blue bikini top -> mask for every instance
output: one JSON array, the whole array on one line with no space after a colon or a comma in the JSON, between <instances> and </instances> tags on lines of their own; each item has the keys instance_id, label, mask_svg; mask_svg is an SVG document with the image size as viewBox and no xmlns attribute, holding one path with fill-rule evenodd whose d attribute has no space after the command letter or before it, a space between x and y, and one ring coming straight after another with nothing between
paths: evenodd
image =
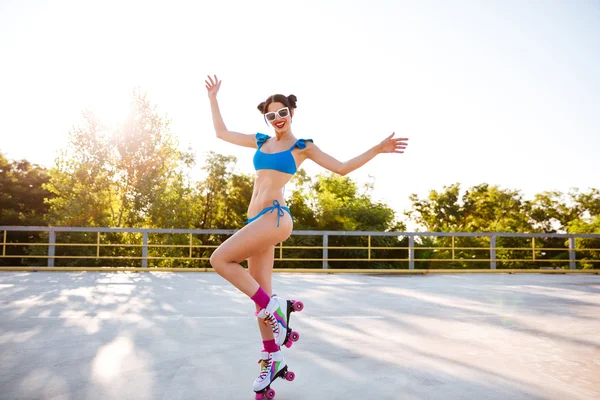
<instances>
[{"instance_id":1,"label":"blue bikini top","mask_svg":"<svg viewBox=\"0 0 600 400\"><path fill-rule=\"evenodd\" d=\"M306 141L314 142L312 139L300 139L288 150L275 153L264 153L260 150L262 146L271 136L257 132L256 137L258 147L253 159L254 166L256 170L265 169L270 169L294 175L296 171L296 164L291 151L296 147L303 149L306 147Z\"/></svg>"}]
</instances>

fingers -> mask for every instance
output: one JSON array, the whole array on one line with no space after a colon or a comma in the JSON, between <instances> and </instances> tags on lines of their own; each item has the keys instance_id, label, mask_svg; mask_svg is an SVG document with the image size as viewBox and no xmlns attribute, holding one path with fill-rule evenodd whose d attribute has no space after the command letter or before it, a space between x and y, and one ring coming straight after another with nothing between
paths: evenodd
<instances>
[{"instance_id":1,"label":"fingers","mask_svg":"<svg viewBox=\"0 0 600 400\"><path fill-rule=\"evenodd\" d=\"M221 80L220 82L215 74L214 77L214 81L213 78L209 75L207 76L208 80L205 80L205 81L207 88L213 88L216 84L220 85Z\"/></svg>"},{"instance_id":2,"label":"fingers","mask_svg":"<svg viewBox=\"0 0 600 400\"><path fill-rule=\"evenodd\" d=\"M393 138L395 132L384 140L383 148L383 152L390 153L395 153L402 154L408 145L408 138Z\"/></svg>"}]
</instances>

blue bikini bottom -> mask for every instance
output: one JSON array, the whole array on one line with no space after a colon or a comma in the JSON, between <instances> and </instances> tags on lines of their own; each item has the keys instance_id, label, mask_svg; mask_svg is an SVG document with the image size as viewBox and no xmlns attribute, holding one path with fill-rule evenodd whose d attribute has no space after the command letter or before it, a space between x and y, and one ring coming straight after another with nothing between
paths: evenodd
<instances>
[{"instance_id":1,"label":"blue bikini bottom","mask_svg":"<svg viewBox=\"0 0 600 400\"><path fill-rule=\"evenodd\" d=\"M268 212L273 213L276 209L277 211L278 218L277 223L277 227L279 227L280 223L280 218L285 215L284 210L292 217L291 213L288 207L284 206L281 206L278 200L273 200L273 206L267 207L262 210L259 214L251 218L247 219L247 223L249 224L263 215Z\"/></svg>"}]
</instances>

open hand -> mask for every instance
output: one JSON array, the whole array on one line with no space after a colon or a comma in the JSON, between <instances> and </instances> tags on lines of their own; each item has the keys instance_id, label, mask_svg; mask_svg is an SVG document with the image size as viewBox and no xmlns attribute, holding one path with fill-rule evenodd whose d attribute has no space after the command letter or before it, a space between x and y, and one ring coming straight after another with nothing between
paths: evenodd
<instances>
[{"instance_id":1,"label":"open hand","mask_svg":"<svg viewBox=\"0 0 600 400\"><path fill-rule=\"evenodd\" d=\"M206 85L205 86L207 89L209 97L216 98L216 96L220 88L221 82L223 81L219 81L216 75L214 75L214 79L213 81L213 77L207 76L209 80L205 80Z\"/></svg>"},{"instance_id":2,"label":"open hand","mask_svg":"<svg viewBox=\"0 0 600 400\"><path fill-rule=\"evenodd\" d=\"M395 131L378 145L379 153L404 153L404 149L406 148L408 144L406 141L408 141L408 138L394 138Z\"/></svg>"}]
</instances>

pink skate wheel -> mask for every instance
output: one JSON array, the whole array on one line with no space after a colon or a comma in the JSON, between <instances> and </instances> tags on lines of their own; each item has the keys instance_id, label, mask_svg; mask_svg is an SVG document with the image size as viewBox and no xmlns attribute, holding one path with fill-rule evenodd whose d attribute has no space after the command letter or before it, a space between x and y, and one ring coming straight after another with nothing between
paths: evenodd
<instances>
[{"instance_id":1,"label":"pink skate wheel","mask_svg":"<svg viewBox=\"0 0 600 400\"><path fill-rule=\"evenodd\" d=\"M264 398L263 395L264 394L258 393L255 396L255 400L262 400Z\"/></svg>"},{"instance_id":2,"label":"pink skate wheel","mask_svg":"<svg viewBox=\"0 0 600 400\"><path fill-rule=\"evenodd\" d=\"M298 341L300 336L298 332L293 331L290 336L290 340L293 342L294 342Z\"/></svg>"},{"instance_id":3,"label":"pink skate wheel","mask_svg":"<svg viewBox=\"0 0 600 400\"><path fill-rule=\"evenodd\" d=\"M285 379L289 381L293 381L295 378L295 373L290 371L286 373L285 378Z\"/></svg>"},{"instance_id":4,"label":"pink skate wheel","mask_svg":"<svg viewBox=\"0 0 600 400\"><path fill-rule=\"evenodd\" d=\"M298 312L303 310L304 306L302 302L300 301L293 301L293 309Z\"/></svg>"},{"instance_id":5,"label":"pink skate wheel","mask_svg":"<svg viewBox=\"0 0 600 400\"><path fill-rule=\"evenodd\" d=\"M271 400L275 398L275 391L273 389L269 389L266 393L265 398Z\"/></svg>"},{"instance_id":6,"label":"pink skate wheel","mask_svg":"<svg viewBox=\"0 0 600 400\"><path fill-rule=\"evenodd\" d=\"M290 348L293 344L293 342L288 340L284 345L288 348Z\"/></svg>"}]
</instances>

